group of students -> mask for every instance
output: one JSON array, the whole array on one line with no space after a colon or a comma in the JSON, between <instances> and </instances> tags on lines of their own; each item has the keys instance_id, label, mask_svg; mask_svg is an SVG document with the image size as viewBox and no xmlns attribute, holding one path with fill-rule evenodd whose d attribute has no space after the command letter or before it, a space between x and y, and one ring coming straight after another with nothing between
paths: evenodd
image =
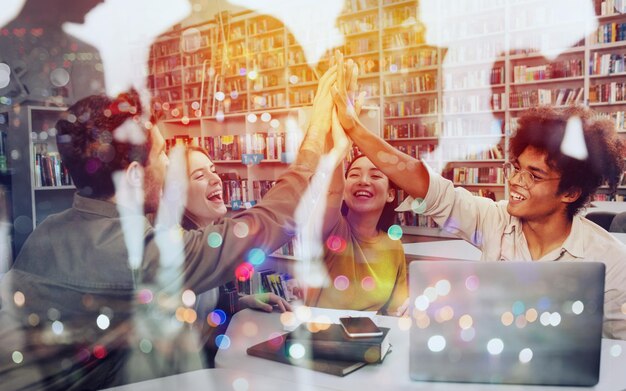
<instances>
[{"instance_id":1,"label":"group of students","mask_svg":"<svg viewBox=\"0 0 626 391\"><path fill-rule=\"evenodd\" d=\"M606 264L604 337L626 339L626 247L605 231L579 214L605 179L614 187L623 171L623 148L610 121L595 119L587 108L534 108L523 114L510 144L511 160L503 168L510 187L510 199L498 202L475 196L438 175L421 161L402 153L365 128L358 118L360 103L355 98L357 66L337 52L330 69L320 78L308 128L295 161L258 205L227 217L222 195L222 183L207 152L193 147L185 152L189 185L182 220L183 230L151 224L143 213L165 213L160 205L169 161L158 125L142 107L138 94L130 92L114 99L93 95L74 104L57 124L59 151L78 189L72 208L45 220L31 235L2 282L2 307L0 311L0 376L9 389L42 385L52 389L79 389L112 386L201 367L202 360L187 360L199 355L199 341L182 323L207 322L188 310L198 303L215 303L216 289L232 280L239 265L254 247L268 254L291 239L295 233L295 212L314 176L321 156L330 150L342 158L353 141L363 154L352 161L345 173L339 158L328 191L322 231L324 240L335 237L341 246L325 246L323 259L327 274L326 285L305 287L304 304L343 309L371 310L390 315L412 314L408 299L406 262L401 244L387 234L394 217L395 188L403 189L411 197L403 203L417 213L431 216L444 230L456 234L480 249L484 261L598 261ZM240 305L270 311L273 303L283 310L291 310L290 304L272 294L241 297ZM587 158L572 157L564 143L567 133L579 131L584 136ZM579 128L572 129L572 118L578 118Z\"/></svg>"}]
</instances>

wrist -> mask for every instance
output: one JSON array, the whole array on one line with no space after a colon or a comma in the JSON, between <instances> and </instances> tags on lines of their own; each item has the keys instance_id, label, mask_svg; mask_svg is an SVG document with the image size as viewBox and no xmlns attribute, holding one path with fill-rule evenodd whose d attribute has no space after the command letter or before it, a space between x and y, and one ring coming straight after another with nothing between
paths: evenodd
<instances>
[{"instance_id":1,"label":"wrist","mask_svg":"<svg viewBox=\"0 0 626 391\"><path fill-rule=\"evenodd\" d=\"M312 150L319 153L322 153L325 146L325 140L328 129L318 124L311 124L308 129L303 140L302 144L302 148Z\"/></svg>"}]
</instances>

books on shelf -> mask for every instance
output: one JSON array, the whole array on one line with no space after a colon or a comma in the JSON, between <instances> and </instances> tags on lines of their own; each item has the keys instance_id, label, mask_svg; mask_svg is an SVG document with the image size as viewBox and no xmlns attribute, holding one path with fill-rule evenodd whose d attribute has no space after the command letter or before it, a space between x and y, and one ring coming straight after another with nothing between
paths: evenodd
<instances>
[{"instance_id":1,"label":"books on shelf","mask_svg":"<svg viewBox=\"0 0 626 391\"><path fill-rule=\"evenodd\" d=\"M589 103L615 103L622 102L626 100L626 82L611 82L609 83L605 83L597 84L590 86L589 93Z\"/></svg>"},{"instance_id":2,"label":"books on shelf","mask_svg":"<svg viewBox=\"0 0 626 391\"><path fill-rule=\"evenodd\" d=\"M289 302L297 299L297 293L300 288L298 282L288 273L280 273L270 269L264 269L262 270L254 270L250 276L246 278L241 278L237 280L237 290L240 294L273 293Z\"/></svg>"},{"instance_id":3,"label":"books on shelf","mask_svg":"<svg viewBox=\"0 0 626 391\"><path fill-rule=\"evenodd\" d=\"M438 98L422 98L407 101L385 102L384 111L384 115L387 117L394 117L416 115L437 114Z\"/></svg>"},{"instance_id":4,"label":"books on shelf","mask_svg":"<svg viewBox=\"0 0 626 391\"><path fill-rule=\"evenodd\" d=\"M626 124L625 122L626 116L624 111L616 111L607 113L603 112L596 112L596 117L599 118L609 119L609 120L613 121L617 132L626 132Z\"/></svg>"},{"instance_id":5,"label":"books on shelf","mask_svg":"<svg viewBox=\"0 0 626 391\"><path fill-rule=\"evenodd\" d=\"M534 106L544 105L565 106L582 103L583 95L584 94L583 87L577 88L538 89L536 89L521 91L511 91L509 98L509 108L514 109L536 107Z\"/></svg>"},{"instance_id":6,"label":"books on shelf","mask_svg":"<svg viewBox=\"0 0 626 391\"><path fill-rule=\"evenodd\" d=\"M251 201L249 198L248 184L248 180L239 178L237 174L230 172L226 173L220 173L219 176L222 181L223 195L223 200L226 205L233 205L237 202L242 205Z\"/></svg>"},{"instance_id":7,"label":"books on shelf","mask_svg":"<svg viewBox=\"0 0 626 391\"><path fill-rule=\"evenodd\" d=\"M228 135L200 137L192 137L184 135L178 135L166 140L166 147L167 151L174 146L179 144L186 146L198 146L207 150L213 161L226 161L235 160L242 161L242 154L262 154L264 159L275 160L280 159L282 154L286 151L286 142L284 133L271 133L259 133L240 135Z\"/></svg>"},{"instance_id":8,"label":"books on shelf","mask_svg":"<svg viewBox=\"0 0 626 391\"><path fill-rule=\"evenodd\" d=\"M500 167L454 167L454 168L443 173L443 176L451 180L456 184L466 185L479 184L485 184L504 185L504 180L503 169Z\"/></svg>"},{"instance_id":9,"label":"books on shelf","mask_svg":"<svg viewBox=\"0 0 626 391\"><path fill-rule=\"evenodd\" d=\"M34 173L35 187L72 186L73 182L65 165L62 163L60 155L58 152L52 152L38 151L38 144L35 144L34 165Z\"/></svg>"},{"instance_id":10,"label":"books on shelf","mask_svg":"<svg viewBox=\"0 0 626 391\"><path fill-rule=\"evenodd\" d=\"M386 95L391 95L406 94L424 92L436 92L437 86L437 79L436 74L425 73L417 76L402 75L402 78L398 79L385 80L383 83L383 90Z\"/></svg>"},{"instance_id":11,"label":"books on shelf","mask_svg":"<svg viewBox=\"0 0 626 391\"><path fill-rule=\"evenodd\" d=\"M370 9L375 7L379 4L377 0L346 0L344 8L344 12L357 12Z\"/></svg>"},{"instance_id":12,"label":"books on shelf","mask_svg":"<svg viewBox=\"0 0 626 391\"><path fill-rule=\"evenodd\" d=\"M596 43L610 43L615 42L622 41L626 39L626 23L614 22L610 22L602 24L598 27L597 31L594 37Z\"/></svg>"},{"instance_id":13,"label":"books on shelf","mask_svg":"<svg viewBox=\"0 0 626 391\"><path fill-rule=\"evenodd\" d=\"M351 19L342 21L339 27L343 35L347 35L374 31L378 29L378 13L370 13L372 14L363 15L357 18L351 18Z\"/></svg>"},{"instance_id":14,"label":"books on shelf","mask_svg":"<svg viewBox=\"0 0 626 391\"><path fill-rule=\"evenodd\" d=\"M431 161L436 160L437 156L436 152L436 148L437 144L429 143L428 144L406 145L395 145L394 147L400 151L406 154L415 158L419 158L424 160Z\"/></svg>"},{"instance_id":15,"label":"books on shelf","mask_svg":"<svg viewBox=\"0 0 626 391\"><path fill-rule=\"evenodd\" d=\"M465 113L488 112L494 110L503 110L505 99L505 93L491 92L481 94L466 94L458 96L454 95L448 95L443 97L443 110L445 114Z\"/></svg>"},{"instance_id":16,"label":"books on shelf","mask_svg":"<svg viewBox=\"0 0 626 391\"><path fill-rule=\"evenodd\" d=\"M596 52L594 52L590 61L590 75L608 75L622 73L626 72L625 66L626 54L622 53L609 53L603 54Z\"/></svg>"},{"instance_id":17,"label":"books on shelf","mask_svg":"<svg viewBox=\"0 0 626 391\"><path fill-rule=\"evenodd\" d=\"M403 70L408 70L435 65L437 65L438 58L437 49L421 49L414 52L398 52L398 54L393 54L383 57L384 71L400 72ZM427 89L433 89L435 85L436 81L436 75L431 75L425 74L429 77L428 84L432 85L433 87ZM408 75L402 75L406 77Z\"/></svg>"},{"instance_id":18,"label":"books on shelf","mask_svg":"<svg viewBox=\"0 0 626 391\"><path fill-rule=\"evenodd\" d=\"M489 87L492 85L504 84L504 67L500 65L490 69L468 70L464 69L460 72L447 72L443 75L444 87L447 90L465 89L472 88Z\"/></svg>"},{"instance_id":19,"label":"books on shelf","mask_svg":"<svg viewBox=\"0 0 626 391\"><path fill-rule=\"evenodd\" d=\"M399 123L401 124L387 123L384 125L383 132L384 138L389 140L410 138L433 137L438 137L441 132L441 127L439 122L432 122L426 123L419 121L415 121L410 123Z\"/></svg>"},{"instance_id":20,"label":"books on shelf","mask_svg":"<svg viewBox=\"0 0 626 391\"><path fill-rule=\"evenodd\" d=\"M497 144L457 142L446 143L445 148L441 148L441 155L442 159L447 160L500 160L504 159L504 152L501 144Z\"/></svg>"},{"instance_id":21,"label":"books on shelf","mask_svg":"<svg viewBox=\"0 0 626 391\"><path fill-rule=\"evenodd\" d=\"M547 64L530 66L528 65L517 65L513 67L513 83L523 83L532 82L540 80L545 80L572 77L579 77L583 76L583 60L578 58L565 61Z\"/></svg>"},{"instance_id":22,"label":"books on shelf","mask_svg":"<svg viewBox=\"0 0 626 391\"><path fill-rule=\"evenodd\" d=\"M603 1L595 1L596 8L596 12L601 16L607 16L626 13L626 1L622 0L607 0Z\"/></svg>"}]
</instances>

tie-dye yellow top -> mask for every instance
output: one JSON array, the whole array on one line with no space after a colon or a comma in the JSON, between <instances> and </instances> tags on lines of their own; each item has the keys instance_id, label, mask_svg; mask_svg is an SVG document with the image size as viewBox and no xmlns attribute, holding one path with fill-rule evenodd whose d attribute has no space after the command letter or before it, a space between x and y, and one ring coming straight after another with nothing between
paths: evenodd
<instances>
[{"instance_id":1,"label":"tie-dye yellow top","mask_svg":"<svg viewBox=\"0 0 626 391\"><path fill-rule=\"evenodd\" d=\"M390 238L386 232L380 232L377 237L369 239L359 238L351 228L347 220L342 216L326 240L325 247L324 261L329 275L328 285L321 289L317 288L308 288L305 303L310 306L329 308L371 311L377 311L383 314L395 315L397 309L408 296L406 260L401 242Z\"/></svg>"}]
</instances>

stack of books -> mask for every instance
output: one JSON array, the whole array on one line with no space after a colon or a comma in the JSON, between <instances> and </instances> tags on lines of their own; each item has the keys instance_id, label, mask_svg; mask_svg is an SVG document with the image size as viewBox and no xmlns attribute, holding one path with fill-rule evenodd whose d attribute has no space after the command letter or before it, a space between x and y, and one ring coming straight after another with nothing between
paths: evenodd
<instances>
[{"instance_id":1,"label":"stack of books","mask_svg":"<svg viewBox=\"0 0 626 391\"><path fill-rule=\"evenodd\" d=\"M248 348L246 353L249 355L310 369L338 376L344 376L366 365L380 363L391 350L388 336L389 328L380 327L383 336L354 338L348 336L339 324L304 323L293 331L263 342Z\"/></svg>"}]
</instances>

